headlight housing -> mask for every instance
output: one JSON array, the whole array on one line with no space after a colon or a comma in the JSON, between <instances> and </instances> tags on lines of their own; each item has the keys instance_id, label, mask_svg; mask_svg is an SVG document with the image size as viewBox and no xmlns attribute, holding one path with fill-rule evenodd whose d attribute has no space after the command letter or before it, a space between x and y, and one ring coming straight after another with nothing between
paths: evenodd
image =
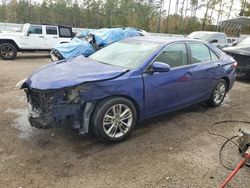
<instances>
[{"instance_id":1,"label":"headlight housing","mask_svg":"<svg viewBox=\"0 0 250 188\"><path fill-rule=\"evenodd\" d=\"M77 86L77 87L64 90L64 95L63 97L64 101L71 102L75 102L75 103L79 102L80 99L79 98L80 93L85 91L89 89L90 87L90 85L79 85L81 86Z\"/></svg>"}]
</instances>

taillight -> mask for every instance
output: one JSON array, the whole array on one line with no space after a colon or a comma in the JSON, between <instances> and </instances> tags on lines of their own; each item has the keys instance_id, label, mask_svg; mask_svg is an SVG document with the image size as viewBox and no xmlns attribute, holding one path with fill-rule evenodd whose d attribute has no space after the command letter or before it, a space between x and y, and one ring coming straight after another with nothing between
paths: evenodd
<instances>
[{"instance_id":1,"label":"taillight","mask_svg":"<svg viewBox=\"0 0 250 188\"><path fill-rule=\"evenodd\" d=\"M237 67L238 64L236 60L233 64L233 67Z\"/></svg>"}]
</instances>

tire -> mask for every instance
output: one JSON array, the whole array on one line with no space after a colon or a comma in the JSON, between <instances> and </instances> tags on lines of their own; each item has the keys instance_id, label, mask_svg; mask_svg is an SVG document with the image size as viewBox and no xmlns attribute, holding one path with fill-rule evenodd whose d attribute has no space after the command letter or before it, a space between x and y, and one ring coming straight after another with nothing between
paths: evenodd
<instances>
[{"instance_id":1,"label":"tire","mask_svg":"<svg viewBox=\"0 0 250 188\"><path fill-rule=\"evenodd\" d=\"M134 128L136 124L137 118L137 114L136 109L133 103L127 99L123 98L109 98L102 101L98 104L93 112L92 120L92 124L91 128L94 133L96 137L103 141L116 142L118 142L124 140L130 135ZM121 116L124 112L125 114ZM122 121L122 118L126 118L124 119ZM120 114L120 117L119 115L116 114Z\"/></svg>"},{"instance_id":2,"label":"tire","mask_svg":"<svg viewBox=\"0 0 250 188\"><path fill-rule=\"evenodd\" d=\"M8 43L4 43L0 45L0 57L4 59L5 60L11 60L15 59L17 55L17 51L16 47L12 44Z\"/></svg>"},{"instance_id":3,"label":"tire","mask_svg":"<svg viewBox=\"0 0 250 188\"><path fill-rule=\"evenodd\" d=\"M208 106L215 107L220 106L221 104L224 100L227 90L227 84L225 80L224 79L220 79L217 83L209 100L207 101L206 102Z\"/></svg>"}]
</instances>

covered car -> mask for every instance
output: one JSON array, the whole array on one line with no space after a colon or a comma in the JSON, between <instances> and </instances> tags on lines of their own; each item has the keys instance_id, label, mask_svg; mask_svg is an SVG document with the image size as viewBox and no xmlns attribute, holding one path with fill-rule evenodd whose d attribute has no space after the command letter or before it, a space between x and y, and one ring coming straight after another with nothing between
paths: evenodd
<instances>
[{"instance_id":1,"label":"covered car","mask_svg":"<svg viewBox=\"0 0 250 188\"><path fill-rule=\"evenodd\" d=\"M112 43L129 37L142 36L142 34L139 29L131 28L104 28L99 30L93 29L87 29L85 30L76 37L72 39L72 41L68 43L59 44L54 47L50 54L51 54L51 58L53 61L72 58L81 55L87 57L95 52L101 48L106 46Z\"/></svg>"},{"instance_id":2,"label":"covered car","mask_svg":"<svg viewBox=\"0 0 250 188\"><path fill-rule=\"evenodd\" d=\"M236 68L237 73L241 75L242 74L249 76L250 76L250 36L242 41L236 46L231 47L223 48L223 51L227 53L227 54L232 56L238 63L237 70Z\"/></svg>"}]
</instances>

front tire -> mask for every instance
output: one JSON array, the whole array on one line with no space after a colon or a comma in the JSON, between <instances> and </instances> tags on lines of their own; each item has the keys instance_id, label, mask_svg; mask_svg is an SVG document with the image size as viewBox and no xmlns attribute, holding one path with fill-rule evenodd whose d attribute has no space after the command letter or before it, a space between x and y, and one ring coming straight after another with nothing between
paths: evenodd
<instances>
[{"instance_id":1,"label":"front tire","mask_svg":"<svg viewBox=\"0 0 250 188\"><path fill-rule=\"evenodd\" d=\"M227 88L227 84L225 80L224 79L220 79L217 83L209 100L207 101L206 102L208 106L215 107L220 106L221 104L224 100L226 94Z\"/></svg>"},{"instance_id":2,"label":"front tire","mask_svg":"<svg viewBox=\"0 0 250 188\"><path fill-rule=\"evenodd\" d=\"M12 44L8 43L4 43L0 45L0 57L4 59L5 60L11 60L15 59L17 54L17 50L15 46Z\"/></svg>"},{"instance_id":3,"label":"front tire","mask_svg":"<svg viewBox=\"0 0 250 188\"><path fill-rule=\"evenodd\" d=\"M96 136L100 139L105 141L116 142L121 141L125 139L130 135L133 130L137 120L137 114L136 109L133 103L127 99L123 98L108 98L97 105L93 113L92 122L92 129Z\"/></svg>"}]
</instances>

